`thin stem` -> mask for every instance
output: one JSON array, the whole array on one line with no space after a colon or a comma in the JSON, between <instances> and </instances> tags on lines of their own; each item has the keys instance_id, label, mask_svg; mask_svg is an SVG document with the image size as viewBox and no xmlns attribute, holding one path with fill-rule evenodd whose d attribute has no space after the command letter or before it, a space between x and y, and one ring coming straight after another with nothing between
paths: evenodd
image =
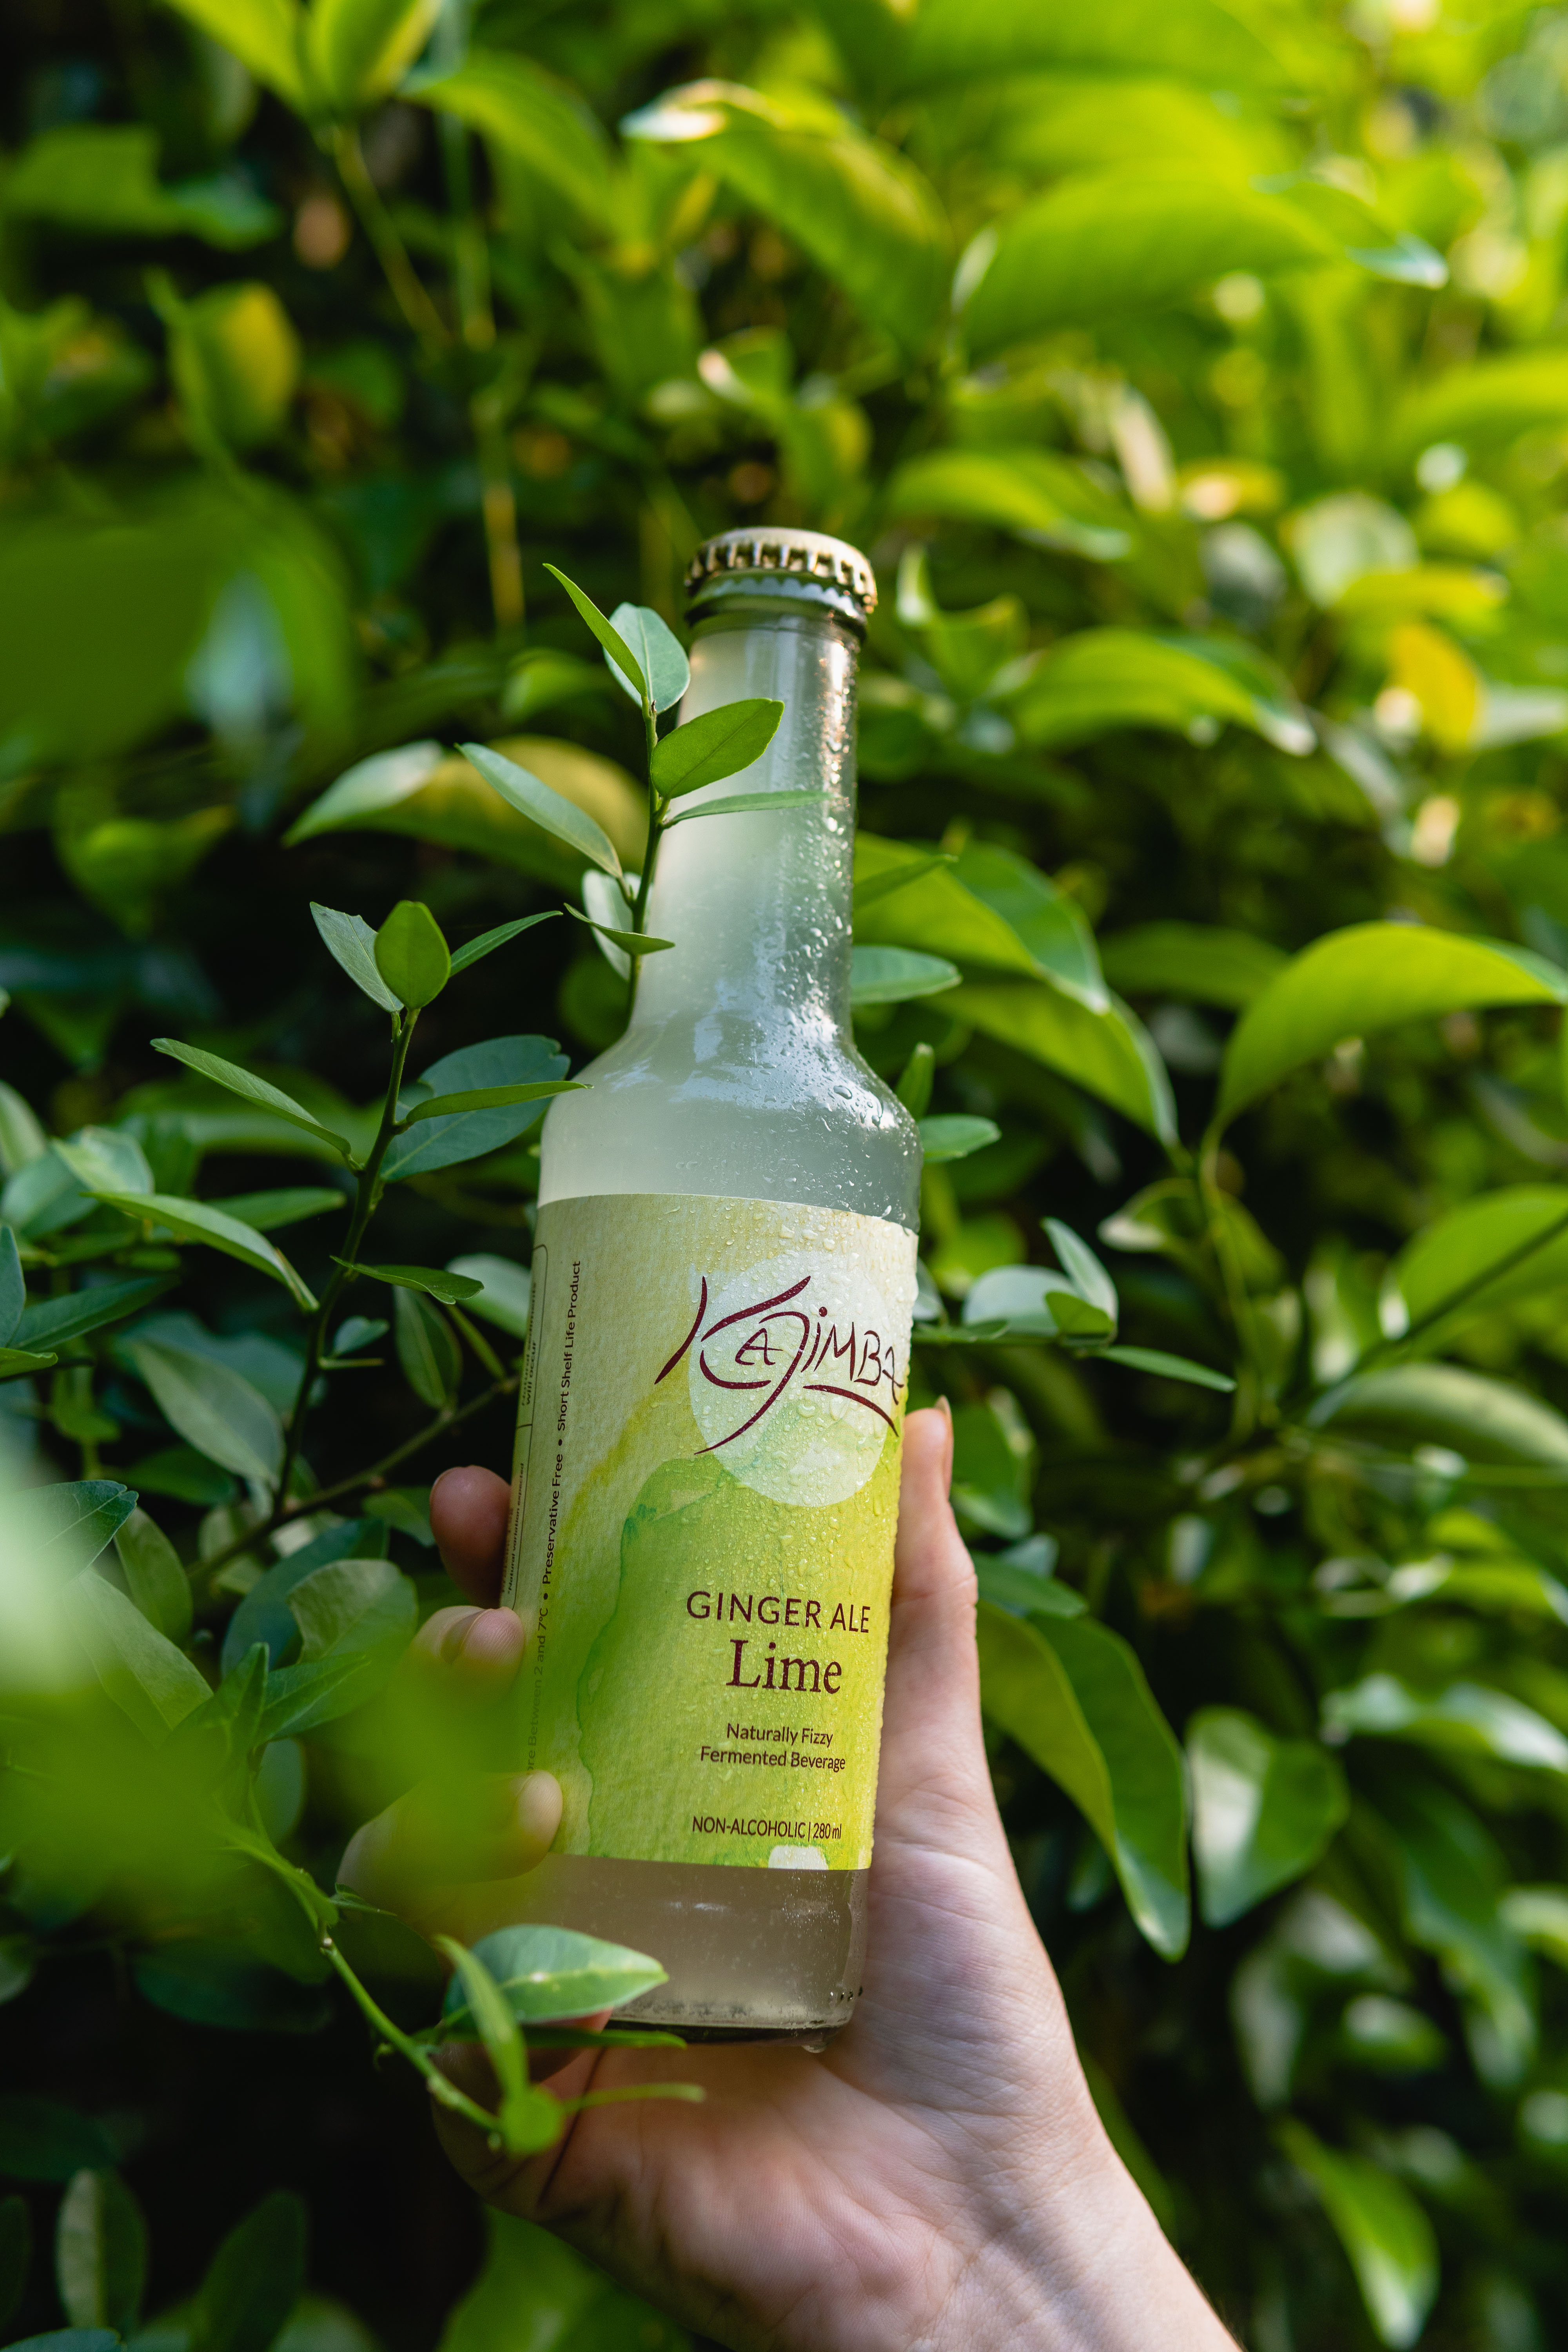
<instances>
[{"instance_id":1,"label":"thin stem","mask_svg":"<svg viewBox=\"0 0 1568 2352\"><path fill-rule=\"evenodd\" d=\"M656 714L650 700L646 696L643 702L645 735L645 759L647 775L648 813L643 866L633 908L631 928L635 934L646 932L646 914L662 828L661 820L663 804L653 782L653 762L658 741ZM628 1020L634 1004L638 978L639 959L634 956L629 961L627 1011Z\"/></svg>"},{"instance_id":2,"label":"thin stem","mask_svg":"<svg viewBox=\"0 0 1568 2352\"><path fill-rule=\"evenodd\" d=\"M376 1137L358 1175L353 1213L342 1255L351 1265L356 1263L363 1234L379 1199L378 1173L394 1135L404 1070L417 1013L406 1011L398 1016L394 1034L393 1060ZM342 1293L354 1277L340 1264L329 1280L309 1336L305 1361L289 1417L285 1454L278 1490L280 1504L286 1510L302 1443L309 1400L325 1349L328 1328ZM279 1523L280 1513L276 1509L268 1528Z\"/></svg>"},{"instance_id":3,"label":"thin stem","mask_svg":"<svg viewBox=\"0 0 1568 2352\"><path fill-rule=\"evenodd\" d=\"M346 1986L364 2016L381 2036L423 2075L437 2101L461 2116L484 2132L489 2140L496 2137L497 2117L463 2094L442 2074L424 2048L399 2029L368 1993L329 1935L321 1937L321 1950Z\"/></svg>"},{"instance_id":4,"label":"thin stem","mask_svg":"<svg viewBox=\"0 0 1568 2352\"><path fill-rule=\"evenodd\" d=\"M341 125L332 132L332 152L342 183L407 324L429 351L439 353L450 346L452 336L415 268L408 253L371 178L355 130Z\"/></svg>"}]
</instances>

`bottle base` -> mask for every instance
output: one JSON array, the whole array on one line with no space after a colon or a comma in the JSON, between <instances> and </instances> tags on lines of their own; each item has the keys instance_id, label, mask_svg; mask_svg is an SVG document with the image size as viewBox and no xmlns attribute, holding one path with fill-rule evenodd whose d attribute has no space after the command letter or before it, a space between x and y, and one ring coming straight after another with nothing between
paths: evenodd
<instances>
[{"instance_id":1,"label":"bottle base","mask_svg":"<svg viewBox=\"0 0 1568 2352\"><path fill-rule=\"evenodd\" d=\"M575 1929L646 1952L665 1967L668 1979L616 2012L616 2023L665 2026L696 2042L793 2038L817 2048L849 2019L859 1990L866 1940L866 1872L640 1862L552 1854L524 1882L517 1918Z\"/></svg>"}]
</instances>

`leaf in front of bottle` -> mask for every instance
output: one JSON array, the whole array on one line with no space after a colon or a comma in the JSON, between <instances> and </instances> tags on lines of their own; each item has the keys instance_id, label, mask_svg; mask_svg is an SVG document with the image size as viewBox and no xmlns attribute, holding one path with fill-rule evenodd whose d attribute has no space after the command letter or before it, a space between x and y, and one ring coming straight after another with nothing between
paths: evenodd
<instances>
[{"instance_id":1,"label":"leaf in front of bottle","mask_svg":"<svg viewBox=\"0 0 1568 2352\"><path fill-rule=\"evenodd\" d=\"M755 763L772 741L783 716L783 701L765 698L746 698L698 715L663 738L655 748L651 775L656 791L664 798L673 798L721 780Z\"/></svg>"},{"instance_id":2,"label":"leaf in front of bottle","mask_svg":"<svg viewBox=\"0 0 1568 2352\"><path fill-rule=\"evenodd\" d=\"M546 1925L521 1925L499 1929L482 1938L475 1948L513 2018L526 2024L563 2021L622 2006L668 1979L660 1963L641 1952L579 1932ZM475 2032L476 2027L463 1989L455 1978L448 1987L443 2011L443 2030L455 2035Z\"/></svg>"},{"instance_id":3,"label":"leaf in front of bottle","mask_svg":"<svg viewBox=\"0 0 1568 2352\"><path fill-rule=\"evenodd\" d=\"M591 598L554 565L546 563L543 568L563 585L577 612L621 675L631 683L639 703L649 699L648 683L639 662L611 621L603 614Z\"/></svg>"},{"instance_id":4,"label":"leaf in front of bottle","mask_svg":"<svg viewBox=\"0 0 1568 2352\"><path fill-rule=\"evenodd\" d=\"M558 910L552 908L496 927L452 951L450 970L454 976L539 924L556 918Z\"/></svg>"},{"instance_id":5,"label":"leaf in front of bottle","mask_svg":"<svg viewBox=\"0 0 1568 2352\"><path fill-rule=\"evenodd\" d=\"M422 1402L437 1410L448 1405L456 1392L461 1371L461 1352L456 1337L440 1310L417 1291L398 1286L395 1291L395 1339L399 1363L411 1388Z\"/></svg>"},{"instance_id":6,"label":"leaf in front of bottle","mask_svg":"<svg viewBox=\"0 0 1568 2352\"><path fill-rule=\"evenodd\" d=\"M479 1281L451 1272L405 1265L379 1265L352 1263L336 1257L333 1261L352 1275L384 1281L395 1286L425 1293L450 1305L476 1297L483 1286Z\"/></svg>"},{"instance_id":7,"label":"leaf in front of bottle","mask_svg":"<svg viewBox=\"0 0 1568 2352\"><path fill-rule=\"evenodd\" d=\"M831 796L819 791L784 790L725 796L699 807L689 809L668 820L664 829L703 817L769 813L810 803L824 803Z\"/></svg>"},{"instance_id":8,"label":"leaf in front of bottle","mask_svg":"<svg viewBox=\"0 0 1568 2352\"><path fill-rule=\"evenodd\" d=\"M851 966L851 1002L854 1006L899 1003L939 992L959 984L961 975L956 966L942 958L900 948L879 946L858 946L853 950Z\"/></svg>"},{"instance_id":9,"label":"leaf in front of bottle","mask_svg":"<svg viewBox=\"0 0 1568 2352\"><path fill-rule=\"evenodd\" d=\"M428 1004L443 991L450 976L451 961L447 943L431 912L421 900L399 900L375 935L374 952L378 972L405 1008L415 1012Z\"/></svg>"},{"instance_id":10,"label":"leaf in front of bottle","mask_svg":"<svg viewBox=\"0 0 1568 2352\"><path fill-rule=\"evenodd\" d=\"M166 1037L152 1040L153 1049L183 1064L232 1093L266 1109L331 1145L351 1167L356 1164L351 1146L345 1139L323 1126L291 1097L240 1066L218 1056Z\"/></svg>"},{"instance_id":11,"label":"leaf in front of bottle","mask_svg":"<svg viewBox=\"0 0 1568 2352\"><path fill-rule=\"evenodd\" d=\"M543 1081L474 1088L434 1096L418 1102L399 1124L399 1130L433 1118L464 1115L481 1110L505 1108L547 1098L567 1091L586 1090L582 1081L552 1079Z\"/></svg>"},{"instance_id":12,"label":"leaf in front of bottle","mask_svg":"<svg viewBox=\"0 0 1568 2352\"><path fill-rule=\"evenodd\" d=\"M139 2319L147 2271L146 2227L137 2200L117 2171L84 2168L72 2177L59 2208L56 2239L56 2277L61 2303L73 2327L82 2329L106 2327L121 2336L130 2336Z\"/></svg>"},{"instance_id":13,"label":"leaf in front of bottle","mask_svg":"<svg viewBox=\"0 0 1568 2352\"><path fill-rule=\"evenodd\" d=\"M657 611L623 602L611 617L610 625L635 656L647 682L648 698L656 712L662 712L680 700L689 683L689 665L684 650ZM642 699L606 649L605 658L612 676L635 702Z\"/></svg>"},{"instance_id":14,"label":"leaf in front of bottle","mask_svg":"<svg viewBox=\"0 0 1568 2352\"><path fill-rule=\"evenodd\" d=\"M623 880L620 858L607 834L592 817L521 766L480 744L466 743L459 747L461 753L501 798L548 833L563 841L619 882Z\"/></svg>"},{"instance_id":15,"label":"leaf in front of bottle","mask_svg":"<svg viewBox=\"0 0 1568 2352\"><path fill-rule=\"evenodd\" d=\"M402 1009L399 1002L380 974L374 960L374 934L362 918L310 902L310 912L324 945L348 975L364 993L389 1013L396 1015Z\"/></svg>"},{"instance_id":16,"label":"leaf in front of bottle","mask_svg":"<svg viewBox=\"0 0 1568 2352\"><path fill-rule=\"evenodd\" d=\"M475 2028L494 2069L500 2102L494 2120L498 2135L510 2154L528 2154L553 2144L562 2127L563 2111L552 2095L528 2084L525 2047L511 2010L484 1963L453 1938L438 1935L435 1943L452 1963Z\"/></svg>"},{"instance_id":17,"label":"leaf in front of bottle","mask_svg":"<svg viewBox=\"0 0 1568 2352\"><path fill-rule=\"evenodd\" d=\"M672 949L676 943L660 938L615 928L594 921L592 918L568 906L565 912L611 942L629 957L636 958L650 953Z\"/></svg>"}]
</instances>

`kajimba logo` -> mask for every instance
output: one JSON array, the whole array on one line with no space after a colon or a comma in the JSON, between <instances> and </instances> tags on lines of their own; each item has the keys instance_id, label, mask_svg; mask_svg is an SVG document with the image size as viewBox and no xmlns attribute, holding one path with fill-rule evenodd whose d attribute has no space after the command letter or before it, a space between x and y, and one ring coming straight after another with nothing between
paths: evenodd
<instances>
[{"instance_id":1,"label":"kajimba logo","mask_svg":"<svg viewBox=\"0 0 1568 2352\"><path fill-rule=\"evenodd\" d=\"M768 1259L715 1289L705 1275L695 1275L696 1310L689 1329L655 1379L656 1387L686 1366L691 1406L704 1441L700 1452L713 1454L742 1483L782 1502L816 1507L847 1499L869 1479L889 1434L896 1433L907 1382L893 1317L873 1282L857 1267L823 1267L819 1258L797 1253Z\"/></svg>"}]
</instances>

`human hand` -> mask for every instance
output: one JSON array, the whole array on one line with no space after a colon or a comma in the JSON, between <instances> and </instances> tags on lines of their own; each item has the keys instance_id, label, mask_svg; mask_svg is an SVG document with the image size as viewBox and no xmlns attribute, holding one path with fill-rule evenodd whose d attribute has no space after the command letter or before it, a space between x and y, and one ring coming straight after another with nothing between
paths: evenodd
<instances>
[{"instance_id":1,"label":"human hand","mask_svg":"<svg viewBox=\"0 0 1568 2352\"><path fill-rule=\"evenodd\" d=\"M736 2352L1023 2352L1236 2351L1232 2340L1184 2268L1107 2139L1084 2082L1057 1980L1024 1903L994 1798L981 1735L973 1569L947 1504L952 1437L942 1411L907 1417L864 1990L852 2021L819 2057L784 2042L574 2054L551 2082L561 2096L658 2078L700 2083L704 2105L620 2105L579 2112L556 2147L525 2160L493 2154L478 2130L437 2108L437 2127L458 2168L489 2202L554 2230L628 2286ZM466 1934L504 1915L505 1883L540 1859L557 1826L560 1793L546 1775L492 1785L491 1811L458 1874L449 1849L435 1847L417 1790L356 1835L342 1874L366 1898L401 1910L424 1930ZM481 1603L498 1593L508 1490L491 1473L450 1471L432 1491L432 1524L453 1578ZM524 1630L510 1612L486 1607L443 1612L422 1632L425 1654L476 1691L500 1689L522 1659ZM451 2054L455 2072L483 2064L466 2048Z\"/></svg>"}]
</instances>

